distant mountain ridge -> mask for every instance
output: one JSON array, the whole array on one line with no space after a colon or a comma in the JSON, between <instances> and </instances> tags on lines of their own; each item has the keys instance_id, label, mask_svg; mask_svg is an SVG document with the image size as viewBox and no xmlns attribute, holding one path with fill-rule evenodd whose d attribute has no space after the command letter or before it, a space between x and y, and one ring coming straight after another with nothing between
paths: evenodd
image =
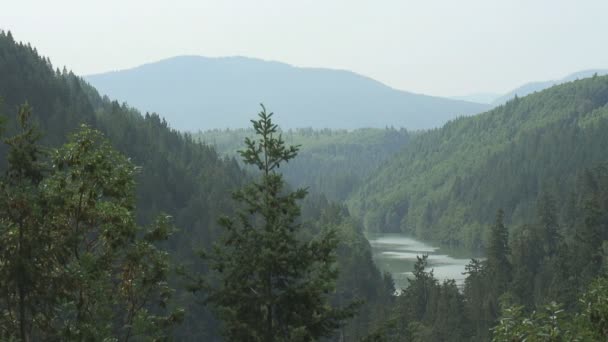
<instances>
[{"instance_id":1,"label":"distant mountain ridge","mask_svg":"<svg viewBox=\"0 0 608 342\"><path fill-rule=\"evenodd\" d=\"M328 69L295 67L287 64L243 57L210 58L198 56L179 56L125 70L87 76L84 78L102 93L130 104L141 110L162 113L173 128L192 131L219 128L240 128L248 126L260 103L266 104L270 110L279 113L278 122L284 128L312 127L317 128L343 128L348 129L392 126L413 129L425 129L437 127L458 116L475 114L489 109L489 105L411 93L394 89L370 78L348 71Z\"/></svg>"},{"instance_id":2,"label":"distant mountain ridge","mask_svg":"<svg viewBox=\"0 0 608 342\"><path fill-rule=\"evenodd\" d=\"M450 96L451 99L467 101L471 102L487 104L491 104L498 98L502 96L502 94L485 92L480 93L474 93L465 95L455 96Z\"/></svg>"},{"instance_id":3,"label":"distant mountain ridge","mask_svg":"<svg viewBox=\"0 0 608 342\"><path fill-rule=\"evenodd\" d=\"M576 80L590 77L597 73L600 76L608 74L608 69L589 69L575 72L563 78L557 80L541 81L527 83L501 96L496 97L493 101L489 102L495 106L503 104L516 96L521 97L549 88L553 86Z\"/></svg>"}]
</instances>

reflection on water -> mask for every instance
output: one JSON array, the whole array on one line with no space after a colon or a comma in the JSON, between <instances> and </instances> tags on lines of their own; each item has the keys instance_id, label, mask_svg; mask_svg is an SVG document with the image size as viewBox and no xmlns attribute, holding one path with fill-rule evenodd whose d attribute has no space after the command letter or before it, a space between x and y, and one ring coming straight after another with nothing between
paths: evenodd
<instances>
[{"instance_id":1,"label":"reflection on water","mask_svg":"<svg viewBox=\"0 0 608 342\"><path fill-rule=\"evenodd\" d=\"M401 234L376 234L368 236L372 249L374 259L379 268L383 271L387 271L391 273L395 281L396 289L408 287L408 277L412 277L412 273L416 260L416 256L420 256L424 254L428 254L428 270L432 269L435 276L440 282L446 279L453 279L459 284L463 284L465 276L463 274L465 266L468 264L473 255L465 250L450 249L435 247L405 235Z\"/></svg>"}]
</instances>

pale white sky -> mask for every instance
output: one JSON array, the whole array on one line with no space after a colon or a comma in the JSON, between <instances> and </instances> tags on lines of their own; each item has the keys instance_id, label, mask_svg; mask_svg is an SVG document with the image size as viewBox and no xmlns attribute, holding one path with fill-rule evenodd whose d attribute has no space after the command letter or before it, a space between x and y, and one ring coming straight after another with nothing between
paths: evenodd
<instances>
[{"instance_id":1,"label":"pale white sky","mask_svg":"<svg viewBox=\"0 0 608 342\"><path fill-rule=\"evenodd\" d=\"M11 30L16 39L29 42L60 67L64 65L81 75L126 68L178 55L230 56L239 55L280 61L299 66L324 67L350 70L369 76L396 88L421 93L444 96L483 92L505 92L525 82L558 78L575 71L592 68L608 68L608 0L298 0L174 0L170 1L138 0L49 0L5 1L0 7L0 29Z\"/></svg>"}]
</instances>

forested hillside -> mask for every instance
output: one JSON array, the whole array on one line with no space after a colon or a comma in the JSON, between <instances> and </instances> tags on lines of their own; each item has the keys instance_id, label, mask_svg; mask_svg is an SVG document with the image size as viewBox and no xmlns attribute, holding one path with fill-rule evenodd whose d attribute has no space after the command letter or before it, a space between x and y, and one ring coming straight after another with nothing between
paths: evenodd
<instances>
[{"instance_id":1,"label":"forested hillside","mask_svg":"<svg viewBox=\"0 0 608 342\"><path fill-rule=\"evenodd\" d=\"M220 214L230 212L230 190L241 184L245 174L234 161L220 157L213 148L199 144L190 137L171 129L164 120L156 114L143 115L129 107L99 96L96 90L67 70L53 70L49 60L39 56L36 51L28 45L16 44L11 35L3 33L0 39L0 69L3 76L0 80L0 96L3 101L2 112L9 120L6 135L12 134L16 129L15 113L19 105L27 102L33 109L34 120L43 133L43 142L55 147L66 141L68 134L73 132L84 122L104 132L115 148L129 156L136 165L141 166L141 172L137 179L138 216L142 222L150 221L152 213L163 211L172 215L177 225L189 236L183 243L210 241L217 233L216 221ZM7 147L3 146L1 152L4 156Z\"/></svg>"},{"instance_id":2,"label":"forested hillside","mask_svg":"<svg viewBox=\"0 0 608 342\"><path fill-rule=\"evenodd\" d=\"M199 56L179 56L129 69L89 76L85 78L102 93L130 104L138 109L163 113L173 128L190 131L224 128L247 128L257 105L261 102L282 116L276 120L282 128L297 128L310 127L317 128L352 129L368 127L382 128L386 126L404 127L408 129L425 129L439 126L460 115L472 115L488 109L488 105L419 94L393 89L373 79L348 71L317 68L301 68L282 63L243 57L210 58Z\"/></svg>"},{"instance_id":3,"label":"forested hillside","mask_svg":"<svg viewBox=\"0 0 608 342\"><path fill-rule=\"evenodd\" d=\"M405 146L415 133L411 133L404 129L385 128L381 129L334 130L327 129L319 130L310 128L289 130L282 132L285 141L291 144L301 146L298 158L282 167L282 172L290 184L300 187L308 187L312 192L322 193L331 200L342 201L363 182L363 180ZM197 139L216 148L218 152L230 156L237 156L237 150L242 149L240 142L253 135L253 131L248 128L238 130L215 130L203 131L193 135Z\"/></svg>"},{"instance_id":4,"label":"forested hillside","mask_svg":"<svg viewBox=\"0 0 608 342\"><path fill-rule=\"evenodd\" d=\"M608 31L608 1L464 1L329 2L325 1L56 1L6 1L0 9L0 342L601 342L608 342L608 44L602 44Z\"/></svg>"},{"instance_id":5,"label":"forested hillside","mask_svg":"<svg viewBox=\"0 0 608 342\"><path fill-rule=\"evenodd\" d=\"M501 342L524 341L604 341L608 335L608 285L606 275L608 257L606 241L608 237L608 170L606 162L582 170L573 187L567 188L573 195L567 198L554 197L546 193L531 205L535 214L521 225L505 225L503 210L498 210L492 224L487 225L489 237L484 260L473 259L466 267L464 288L458 289L454 281L438 282L428 264L427 255L419 256L410 285L396 300L391 312L375 336L378 341L488 341ZM566 203L569 208L565 213L558 210Z\"/></svg>"},{"instance_id":6,"label":"forested hillside","mask_svg":"<svg viewBox=\"0 0 608 342\"><path fill-rule=\"evenodd\" d=\"M33 119L43 134L43 142L51 146L57 146L66 141L68 134L73 132L84 122L104 132L114 147L129 157L141 170L136 179L137 218L142 223L149 223L160 211L171 215L173 224L181 230L168 243L173 258L177 264L192 264L198 249L208 248L221 232L216 220L232 211L230 192L243 182L246 175L234 161L221 158L214 149L200 144L170 128L164 120L155 114L142 115L136 110L101 97L96 90L67 70L53 70L49 60L39 56L36 50L27 45L16 43L9 32L0 34L0 69L3 77L0 81L0 96L3 100L2 112L9 120L6 136L10 136L16 129L15 111L20 104L27 102L33 108ZM209 328L209 318L204 318L200 328L213 335L215 330ZM0 154L6 156L6 145L2 144ZM0 158L4 164L7 158ZM195 313L200 318L203 313Z\"/></svg>"},{"instance_id":7,"label":"forested hillside","mask_svg":"<svg viewBox=\"0 0 608 342\"><path fill-rule=\"evenodd\" d=\"M21 104L28 103L32 111L31 119L42 134L42 143L51 151L67 141L68 134L75 132L83 123L102 132L113 147L128 157L138 170L135 176L135 214L139 224L148 224L160 213L168 214L177 231L168 241L158 245L168 252L174 268L180 265L187 273L207 274L207 265L199 256L200 249L209 249L223 232L217 222L221 216L233 213L236 205L232 200L232 191L246 183L253 175L242 169L234 159L220 157L213 147L202 144L190 136L175 131L157 114L141 114L136 110L99 95L95 89L67 70L54 70L49 60L41 56L29 45L15 42L10 32L0 32L0 97L2 101L1 112L7 120L3 138L19 133L19 125L14 116ZM320 195L315 195L314 205L304 204L305 236L312 237L323 229L336 229L340 237L337 262L340 268L337 290L331 296L336 304L361 299L365 302L354 322L341 329L341 336L364 336L380 316L370 314L381 310L380 305L388 300L393 289L383 286L383 277L372 262L369 244L364 238L359 224L342 208L328 202ZM183 279L171 271L169 282L176 291L171 307L182 307L186 309L183 321L172 333L178 340L218 340L220 324L204 303L185 288ZM4 171L7 166L7 155L10 145L2 144L0 148L0 159Z\"/></svg>"},{"instance_id":8,"label":"forested hillside","mask_svg":"<svg viewBox=\"0 0 608 342\"><path fill-rule=\"evenodd\" d=\"M472 247L480 247L487 239L487 229L498 209L502 208L505 213L505 221L510 224L529 221L534 214L534 204L541 194L546 192L560 199L570 199L576 177L586 167L592 167L606 160L608 144L608 77L598 76L565 84L522 98L517 98L489 112L474 117L455 119L441 128L416 136L407 146L365 183L349 200L349 207L364 219L366 229L374 231L401 231L414 234L419 237L449 244L462 244ZM568 212L568 201L559 201L559 213Z\"/></svg>"}]
</instances>

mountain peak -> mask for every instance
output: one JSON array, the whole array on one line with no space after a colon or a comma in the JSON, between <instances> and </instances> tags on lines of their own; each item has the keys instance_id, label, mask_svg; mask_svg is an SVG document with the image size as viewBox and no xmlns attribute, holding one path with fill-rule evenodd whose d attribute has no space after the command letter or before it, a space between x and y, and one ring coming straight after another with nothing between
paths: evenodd
<instances>
[{"instance_id":1,"label":"mountain peak","mask_svg":"<svg viewBox=\"0 0 608 342\"><path fill-rule=\"evenodd\" d=\"M353 128L394 126L412 129L426 129L436 127L457 116L475 114L488 109L487 105L411 93L394 89L368 77L344 70L296 67L285 63L240 56L224 57L209 57L185 55L173 57L125 70L87 76L84 78L102 92L121 101L125 101L142 110L162 113L173 127L183 130L193 130L219 128L239 128L247 126L250 119L254 117L260 103L266 104L270 110L281 114L277 119L284 128L310 127L319 128Z\"/></svg>"}]
</instances>

